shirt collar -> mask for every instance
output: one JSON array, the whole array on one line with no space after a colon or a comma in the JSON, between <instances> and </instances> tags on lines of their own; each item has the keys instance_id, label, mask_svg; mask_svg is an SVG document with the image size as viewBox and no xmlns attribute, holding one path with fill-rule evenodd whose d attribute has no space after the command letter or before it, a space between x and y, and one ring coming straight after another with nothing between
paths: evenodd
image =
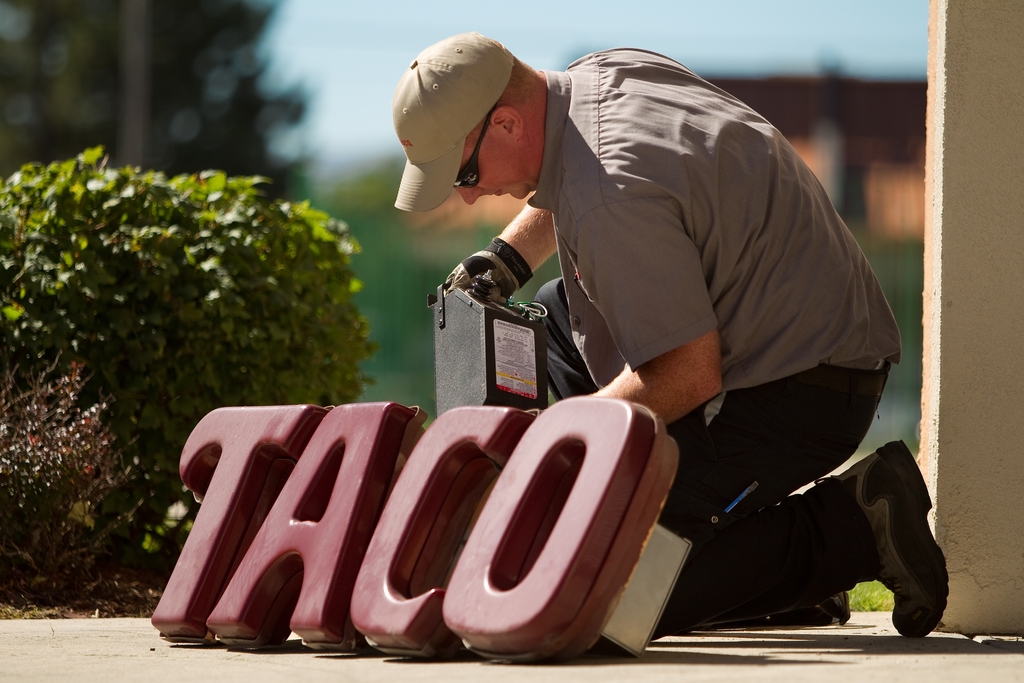
<instances>
[{"instance_id":1,"label":"shirt collar","mask_svg":"<svg viewBox=\"0 0 1024 683\"><path fill-rule=\"evenodd\" d=\"M564 128L569 109L571 97L571 80L566 72L544 71L548 89L545 127L544 150L537 190L529 201L530 206L554 211L560 191L563 177L562 148Z\"/></svg>"}]
</instances>

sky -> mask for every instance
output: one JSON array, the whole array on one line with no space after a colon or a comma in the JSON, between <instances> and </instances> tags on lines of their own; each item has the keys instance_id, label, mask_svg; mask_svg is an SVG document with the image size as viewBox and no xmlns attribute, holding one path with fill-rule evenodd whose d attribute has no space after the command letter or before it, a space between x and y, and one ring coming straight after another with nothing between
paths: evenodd
<instances>
[{"instance_id":1,"label":"sky","mask_svg":"<svg viewBox=\"0 0 1024 683\"><path fill-rule=\"evenodd\" d=\"M325 168L342 168L371 158L401 154L391 123L390 98L402 72L423 48L451 35L475 30L502 43L522 60L539 70L563 70L573 59L596 50L625 46L650 49L674 58L703 76L814 74L828 68L853 77L892 79L924 79L926 75L928 0L625 0L520 0L508 4L390 0L281 0L264 45L271 67L266 85L271 89L298 85L308 96L309 106L305 125L291 137L278 140L282 154L307 156Z\"/></svg>"}]
</instances>

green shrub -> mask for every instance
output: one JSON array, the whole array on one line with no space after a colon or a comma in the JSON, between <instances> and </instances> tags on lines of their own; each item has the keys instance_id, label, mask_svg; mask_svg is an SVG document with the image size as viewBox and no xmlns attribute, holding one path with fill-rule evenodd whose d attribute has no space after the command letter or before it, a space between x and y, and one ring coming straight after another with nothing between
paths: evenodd
<instances>
[{"instance_id":1,"label":"green shrub","mask_svg":"<svg viewBox=\"0 0 1024 683\"><path fill-rule=\"evenodd\" d=\"M113 398L109 423L116 442L139 473L130 488L109 497L100 514L112 519L144 501L117 541L120 561L168 565L176 556L188 521L174 529L164 523L165 512L174 501L192 502L182 489L176 470L181 449L192 428L208 412L220 406L295 403L341 404L357 398L365 381L357 364L370 353L366 324L349 299L360 283L352 277L348 259L358 248L344 224L304 204L267 200L258 189L262 178L229 178L217 171L167 178L162 173L106 168L99 147L66 162L22 167L0 190L0 321L9 357L1 362L39 371L60 355L62 368L80 362L92 376L83 390L82 400L95 403L103 391Z\"/></svg>"},{"instance_id":2,"label":"green shrub","mask_svg":"<svg viewBox=\"0 0 1024 683\"><path fill-rule=\"evenodd\" d=\"M108 406L104 401L83 410L77 403L84 379L74 363L68 374L54 378L49 371L18 378L10 367L0 379L0 594L12 591L49 600L79 586L94 563L104 539L121 520L107 520L97 525L97 508L107 495L130 480L130 471L124 465L102 420Z\"/></svg>"}]
</instances>

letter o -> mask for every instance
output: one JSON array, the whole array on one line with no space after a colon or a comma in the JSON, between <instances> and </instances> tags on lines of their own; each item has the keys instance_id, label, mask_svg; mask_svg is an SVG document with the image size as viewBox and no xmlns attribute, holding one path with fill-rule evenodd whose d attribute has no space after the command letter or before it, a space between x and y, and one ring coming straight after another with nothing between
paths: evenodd
<instances>
[{"instance_id":1,"label":"letter o","mask_svg":"<svg viewBox=\"0 0 1024 683\"><path fill-rule=\"evenodd\" d=\"M487 657L525 661L570 658L583 653L599 636L635 566L664 503L678 463L678 449L659 419L639 405L612 399L582 397L563 400L542 413L519 442L482 511L449 582L443 606L443 620L467 647Z\"/></svg>"}]
</instances>

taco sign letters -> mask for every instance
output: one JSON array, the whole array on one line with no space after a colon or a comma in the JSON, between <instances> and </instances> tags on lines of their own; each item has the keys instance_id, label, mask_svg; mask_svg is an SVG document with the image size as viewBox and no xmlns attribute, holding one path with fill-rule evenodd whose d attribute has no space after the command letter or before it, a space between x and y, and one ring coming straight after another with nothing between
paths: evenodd
<instances>
[{"instance_id":1,"label":"taco sign letters","mask_svg":"<svg viewBox=\"0 0 1024 683\"><path fill-rule=\"evenodd\" d=\"M151 623L172 642L223 642L233 646L260 647L282 642L294 631L309 647L352 650L366 643L389 653L427 657L450 656L462 645L488 658L517 661L572 658L591 648L606 628L651 535L677 467L679 451L659 420L640 406L623 401L582 396L557 403L538 416L510 407L463 407L446 411L425 431L423 411L394 403L352 404L329 409L309 405L218 409L205 416L190 435L179 462L182 481L203 503Z\"/></svg>"}]
</instances>

